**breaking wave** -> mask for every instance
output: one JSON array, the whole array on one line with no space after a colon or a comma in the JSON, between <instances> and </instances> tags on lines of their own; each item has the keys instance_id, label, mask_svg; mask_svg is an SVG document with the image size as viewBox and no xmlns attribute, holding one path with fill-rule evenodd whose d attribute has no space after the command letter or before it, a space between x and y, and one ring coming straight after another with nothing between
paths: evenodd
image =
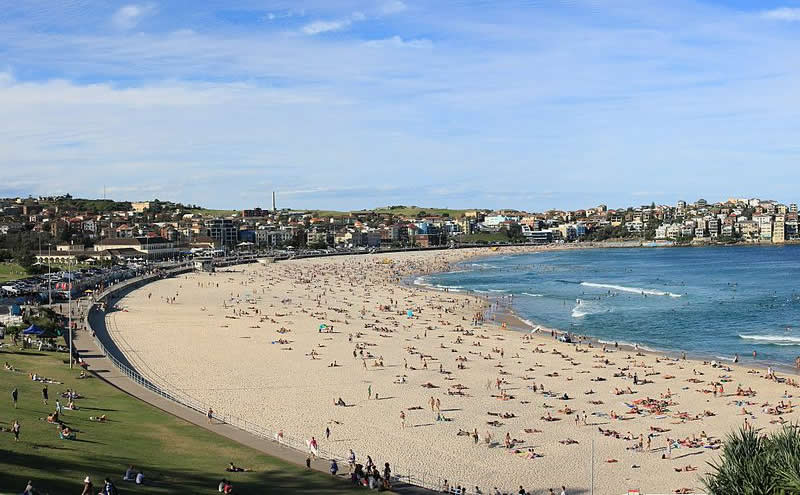
<instances>
[{"instance_id":1,"label":"breaking wave","mask_svg":"<svg viewBox=\"0 0 800 495\"><path fill-rule=\"evenodd\" d=\"M611 284L606 284L587 282L581 282L580 285L588 287L600 288L639 294L661 296L666 296L678 298L682 295L669 292L661 291L657 290L623 286Z\"/></svg>"}]
</instances>

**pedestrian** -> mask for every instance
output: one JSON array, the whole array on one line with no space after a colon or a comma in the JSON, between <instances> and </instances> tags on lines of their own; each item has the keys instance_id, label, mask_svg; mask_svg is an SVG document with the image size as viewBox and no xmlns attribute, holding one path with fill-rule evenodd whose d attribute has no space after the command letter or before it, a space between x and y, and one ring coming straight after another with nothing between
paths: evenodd
<instances>
[{"instance_id":1,"label":"pedestrian","mask_svg":"<svg viewBox=\"0 0 800 495\"><path fill-rule=\"evenodd\" d=\"M13 405L15 409L17 408L18 394L18 389L15 387L12 391L11 396L12 394L12 397Z\"/></svg>"},{"instance_id":2,"label":"pedestrian","mask_svg":"<svg viewBox=\"0 0 800 495\"><path fill-rule=\"evenodd\" d=\"M384 487L388 489L390 489L391 476L391 472L390 465L387 461L384 466L383 475L385 485Z\"/></svg>"},{"instance_id":3,"label":"pedestrian","mask_svg":"<svg viewBox=\"0 0 800 495\"><path fill-rule=\"evenodd\" d=\"M336 475L338 471L338 465L335 459L334 459L331 461L330 470L331 475L336 476Z\"/></svg>"},{"instance_id":4,"label":"pedestrian","mask_svg":"<svg viewBox=\"0 0 800 495\"><path fill-rule=\"evenodd\" d=\"M372 395L371 386L370 384L368 387L368 399L371 399Z\"/></svg>"},{"instance_id":5,"label":"pedestrian","mask_svg":"<svg viewBox=\"0 0 800 495\"><path fill-rule=\"evenodd\" d=\"M104 480L104 484L103 491L100 493L103 495L118 495L118 492L116 487L111 481L109 478L105 478Z\"/></svg>"},{"instance_id":6,"label":"pedestrian","mask_svg":"<svg viewBox=\"0 0 800 495\"><path fill-rule=\"evenodd\" d=\"M309 457L307 457L306 461L306 465L307 469L311 469L311 458Z\"/></svg>"},{"instance_id":7,"label":"pedestrian","mask_svg":"<svg viewBox=\"0 0 800 495\"><path fill-rule=\"evenodd\" d=\"M405 429L406 425L406 418L405 414L403 410L401 410L400 414L401 424L401 428L404 429Z\"/></svg>"},{"instance_id":8,"label":"pedestrian","mask_svg":"<svg viewBox=\"0 0 800 495\"><path fill-rule=\"evenodd\" d=\"M46 405L47 405L48 399L48 390L47 385L45 385L42 390L42 394L43 404Z\"/></svg>"},{"instance_id":9,"label":"pedestrian","mask_svg":"<svg viewBox=\"0 0 800 495\"><path fill-rule=\"evenodd\" d=\"M62 414L63 410L62 406L60 402L60 399L57 399L56 402L55 407L56 405L56 412L60 415Z\"/></svg>"},{"instance_id":10,"label":"pedestrian","mask_svg":"<svg viewBox=\"0 0 800 495\"><path fill-rule=\"evenodd\" d=\"M93 485L89 476L86 476L84 480L84 486L81 495L95 495L94 489Z\"/></svg>"},{"instance_id":11,"label":"pedestrian","mask_svg":"<svg viewBox=\"0 0 800 495\"><path fill-rule=\"evenodd\" d=\"M326 426L325 432L326 438L326 440L329 439L331 432L330 433L330 428Z\"/></svg>"},{"instance_id":12,"label":"pedestrian","mask_svg":"<svg viewBox=\"0 0 800 495\"><path fill-rule=\"evenodd\" d=\"M567 495L567 493L564 485L562 485L560 495Z\"/></svg>"},{"instance_id":13,"label":"pedestrian","mask_svg":"<svg viewBox=\"0 0 800 495\"><path fill-rule=\"evenodd\" d=\"M209 407L208 411L207 412L207 420L210 425L212 422L213 415L213 411L212 408Z\"/></svg>"},{"instance_id":14,"label":"pedestrian","mask_svg":"<svg viewBox=\"0 0 800 495\"><path fill-rule=\"evenodd\" d=\"M12 432L17 443L19 440L20 428L20 423L15 419L12 426Z\"/></svg>"}]
</instances>

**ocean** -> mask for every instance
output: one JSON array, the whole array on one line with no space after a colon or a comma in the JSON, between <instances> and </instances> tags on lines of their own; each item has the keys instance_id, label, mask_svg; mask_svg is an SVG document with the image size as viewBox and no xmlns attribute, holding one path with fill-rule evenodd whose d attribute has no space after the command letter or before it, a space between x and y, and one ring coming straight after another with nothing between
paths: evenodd
<instances>
[{"instance_id":1,"label":"ocean","mask_svg":"<svg viewBox=\"0 0 800 495\"><path fill-rule=\"evenodd\" d=\"M513 310L528 322L592 337L607 343L636 344L645 349L686 353L693 356L728 361L738 352L741 363L754 362L752 354L756 350L758 364L792 365L800 353L800 245L744 247L595 249L555 251L509 256L498 256L459 263L454 271L417 278L414 283L434 288L475 293L491 297L513 297Z\"/></svg>"}]
</instances>

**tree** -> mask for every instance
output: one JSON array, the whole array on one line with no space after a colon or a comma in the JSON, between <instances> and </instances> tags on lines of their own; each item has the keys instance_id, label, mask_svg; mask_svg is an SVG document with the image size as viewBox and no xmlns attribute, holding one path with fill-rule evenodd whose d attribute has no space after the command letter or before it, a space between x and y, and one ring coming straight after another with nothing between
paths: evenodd
<instances>
[{"instance_id":1,"label":"tree","mask_svg":"<svg viewBox=\"0 0 800 495\"><path fill-rule=\"evenodd\" d=\"M506 235L507 235L509 239L515 242L525 239L522 233L522 229L520 225L515 223L511 223L506 231Z\"/></svg>"},{"instance_id":2,"label":"tree","mask_svg":"<svg viewBox=\"0 0 800 495\"><path fill-rule=\"evenodd\" d=\"M16 251L14 258L15 260L23 269L29 270L33 266L36 261L36 259L30 249L23 248Z\"/></svg>"}]
</instances>

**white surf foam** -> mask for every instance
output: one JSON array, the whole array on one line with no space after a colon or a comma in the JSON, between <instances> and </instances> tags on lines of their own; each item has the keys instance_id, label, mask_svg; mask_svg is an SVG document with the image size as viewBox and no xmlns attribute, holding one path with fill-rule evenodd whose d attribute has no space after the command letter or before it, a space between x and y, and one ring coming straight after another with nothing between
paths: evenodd
<instances>
[{"instance_id":1,"label":"white surf foam","mask_svg":"<svg viewBox=\"0 0 800 495\"><path fill-rule=\"evenodd\" d=\"M600 339L597 341L602 344L609 345L613 346L615 343L621 346L625 346L630 347L649 352L658 352L653 349L643 345L625 341L611 341Z\"/></svg>"},{"instance_id":2,"label":"white surf foam","mask_svg":"<svg viewBox=\"0 0 800 495\"><path fill-rule=\"evenodd\" d=\"M416 278L413 282L414 285L420 286L424 286L429 287L430 285L423 276L421 276Z\"/></svg>"},{"instance_id":3,"label":"white surf foam","mask_svg":"<svg viewBox=\"0 0 800 495\"><path fill-rule=\"evenodd\" d=\"M649 295L666 296L677 298L682 295L669 292L666 292L653 289L649 289L623 286L611 284L607 284L588 282L581 282L580 285L588 287L600 288L632 293Z\"/></svg>"},{"instance_id":4,"label":"white surf foam","mask_svg":"<svg viewBox=\"0 0 800 495\"><path fill-rule=\"evenodd\" d=\"M572 310L571 314L573 318L581 318L587 315L594 314L611 312L614 308L608 308L596 301L588 301L581 299L577 299L577 304Z\"/></svg>"},{"instance_id":5,"label":"white surf foam","mask_svg":"<svg viewBox=\"0 0 800 495\"><path fill-rule=\"evenodd\" d=\"M543 295L542 294L538 294L532 293L523 292L520 294L526 295L532 297L543 297Z\"/></svg>"},{"instance_id":6,"label":"white surf foam","mask_svg":"<svg viewBox=\"0 0 800 495\"><path fill-rule=\"evenodd\" d=\"M743 339L750 340L761 343L779 345L783 346L800 345L800 337L789 336L787 335L783 336L771 335L762 335L754 334L756 335L740 334L739 337Z\"/></svg>"}]
</instances>

